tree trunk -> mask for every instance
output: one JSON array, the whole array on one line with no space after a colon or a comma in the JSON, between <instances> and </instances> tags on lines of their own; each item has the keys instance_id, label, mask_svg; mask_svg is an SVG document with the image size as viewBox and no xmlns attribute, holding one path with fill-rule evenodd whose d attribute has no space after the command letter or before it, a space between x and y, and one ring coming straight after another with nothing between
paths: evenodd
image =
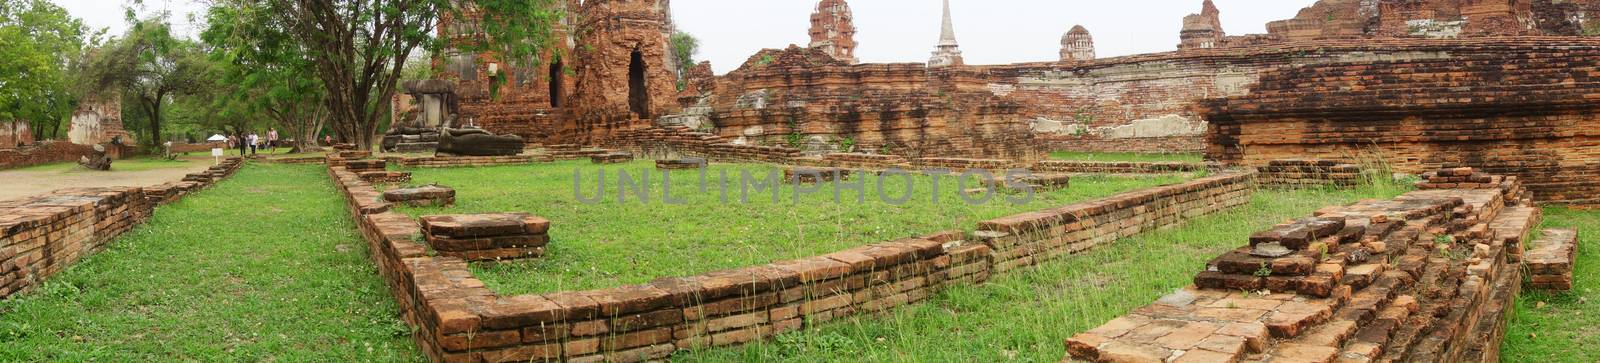
<instances>
[{"instance_id":1,"label":"tree trunk","mask_svg":"<svg viewBox=\"0 0 1600 363\"><path fill-rule=\"evenodd\" d=\"M151 130L151 139L148 146L153 147L162 144L161 121L161 100L165 95L158 92L154 101L147 99L143 101L146 102L149 120L149 126Z\"/></svg>"}]
</instances>

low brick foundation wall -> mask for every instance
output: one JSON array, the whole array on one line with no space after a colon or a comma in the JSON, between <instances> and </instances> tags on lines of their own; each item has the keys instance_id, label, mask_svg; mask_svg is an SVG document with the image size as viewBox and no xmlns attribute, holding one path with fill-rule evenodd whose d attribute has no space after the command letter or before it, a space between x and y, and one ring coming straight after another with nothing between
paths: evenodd
<instances>
[{"instance_id":1,"label":"low brick foundation wall","mask_svg":"<svg viewBox=\"0 0 1600 363\"><path fill-rule=\"evenodd\" d=\"M1270 162L1265 166L1257 167L1259 174L1259 183L1264 187L1287 188L1309 188L1338 187L1343 188L1356 186L1362 182L1361 168L1356 165L1343 163L1333 160L1275 160Z\"/></svg>"},{"instance_id":2,"label":"low brick foundation wall","mask_svg":"<svg viewBox=\"0 0 1600 363\"><path fill-rule=\"evenodd\" d=\"M523 165L542 162L550 162L556 159L546 155L519 155L515 156L462 156L410 157L390 157L388 161L402 167L413 168L473 167L513 165Z\"/></svg>"},{"instance_id":3,"label":"low brick foundation wall","mask_svg":"<svg viewBox=\"0 0 1600 363\"><path fill-rule=\"evenodd\" d=\"M1053 172L1060 173L1099 173L1122 174L1151 174L1185 172L1196 172L1210 170L1220 170L1221 166L1213 163L1154 162L1109 162L1050 160L1037 163L1030 167L1031 171L1037 173Z\"/></svg>"},{"instance_id":4,"label":"low brick foundation wall","mask_svg":"<svg viewBox=\"0 0 1600 363\"><path fill-rule=\"evenodd\" d=\"M109 242L148 218L157 205L171 202L188 193L212 185L213 179L201 182L176 182L148 188L124 187L72 189L57 190L47 195L0 202L0 300L26 291L90 254L102 250ZM230 159L213 169L223 176L230 175L242 163L237 159ZM211 175L208 171L196 174Z\"/></svg>"},{"instance_id":5,"label":"low brick foundation wall","mask_svg":"<svg viewBox=\"0 0 1600 363\"><path fill-rule=\"evenodd\" d=\"M875 312L920 301L951 284L985 282L992 274L1022 265L1015 261L1026 256L1029 265L1048 258L1031 254L1031 250L1056 256L1245 203L1253 174L1225 175L1129 193L1043 212L1028 213L1002 220L1028 219L1042 213L1058 223L1065 213L1083 217L1050 225L1019 222L1006 225L1040 241L1023 242L981 232L973 239L958 231L878 243L819 256L684 277L661 278L648 284L584 291L569 291L535 295L501 296L484 287L461 258L429 255L421 225L377 198L376 189L343 167L332 167L329 173L346 196L363 236L371 244L375 262L400 303L407 322L416 328L413 338L432 361L503 361L554 360L631 362L664 359L678 349L739 344L814 325L846 315ZM1080 239L1093 243L1070 243L1077 250L1047 251L1042 246ZM985 222L980 229L1002 223Z\"/></svg>"},{"instance_id":6,"label":"low brick foundation wall","mask_svg":"<svg viewBox=\"0 0 1600 363\"><path fill-rule=\"evenodd\" d=\"M1142 138L1104 138L1093 136L1040 135L1039 139L1048 151L1084 152L1126 152L1149 153L1200 153L1206 151L1205 135Z\"/></svg>"},{"instance_id":7,"label":"low brick foundation wall","mask_svg":"<svg viewBox=\"0 0 1600 363\"><path fill-rule=\"evenodd\" d=\"M208 153L214 148L228 149L227 143L223 142L215 142L211 143L173 143L169 152L177 154L195 152L204 152Z\"/></svg>"},{"instance_id":8,"label":"low brick foundation wall","mask_svg":"<svg viewBox=\"0 0 1600 363\"><path fill-rule=\"evenodd\" d=\"M64 141L46 141L41 143L18 149L0 149L0 170L19 168L30 166L62 162L77 162L81 157L89 155L93 152L93 146L79 145Z\"/></svg>"},{"instance_id":9,"label":"low brick foundation wall","mask_svg":"<svg viewBox=\"0 0 1600 363\"><path fill-rule=\"evenodd\" d=\"M1213 176L1175 185L1165 186L1125 193L1105 199L1082 202L1058 208L1005 217L981 222L975 234L976 238L994 249L993 260L995 272L1003 272L1019 267L1032 265L1140 233L1178 224L1189 219L1248 203L1255 175L1250 173Z\"/></svg>"},{"instance_id":10,"label":"low brick foundation wall","mask_svg":"<svg viewBox=\"0 0 1600 363\"><path fill-rule=\"evenodd\" d=\"M1288 361L1302 362L1379 361L1477 362L1497 360L1507 315L1522 281L1521 269L1508 254L1539 221L1540 209L1503 198L1511 192L1497 189L1436 189L1410 192L1390 200L1370 200L1318 210L1315 215L1248 236L1249 245L1227 253L1201 267L1194 286L1181 289L1149 305L1065 341L1072 359L1095 361L1195 361L1199 362Z\"/></svg>"}]
</instances>

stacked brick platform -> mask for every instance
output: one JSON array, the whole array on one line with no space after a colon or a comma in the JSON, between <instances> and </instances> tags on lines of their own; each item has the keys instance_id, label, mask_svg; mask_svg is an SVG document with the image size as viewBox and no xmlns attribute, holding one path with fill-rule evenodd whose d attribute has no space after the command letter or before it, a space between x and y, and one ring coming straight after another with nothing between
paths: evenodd
<instances>
[{"instance_id":1,"label":"stacked brick platform","mask_svg":"<svg viewBox=\"0 0 1600 363\"><path fill-rule=\"evenodd\" d=\"M1067 349L1073 359L1100 361L1238 362L1423 361L1496 361L1507 312L1520 288L1521 270L1510 259L1508 248L1539 223L1539 209L1525 206L1507 206L1499 189L1442 189L1411 192L1390 200L1372 200L1321 209L1313 216L1251 235L1251 244L1212 260L1191 286L1066 341Z\"/></svg>"},{"instance_id":2,"label":"stacked brick platform","mask_svg":"<svg viewBox=\"0 0 1600 363\"><path fill-rule=\"evenodd\" d=\"M456 257L469 261L492 261L540 257L549 241L548 231L551 223L546 219L523 213L499 213L495 214L445 215L424 216L420 218L422 229L429 246L444 256Z\"/></svg>"},{"instance_id":3,"label":"stacked brick platform","mask_svg":"<svg viewBox=\"0 0 1600 363\"><path fill-rule=\"evenodd\" d=\"M1213 176L1179 184L1134 191L1099 200L1087 201L1057 208L988 220L979 224L975 237L994 250L992 258L995 272L1002 272L1047 261L1086 250L1092 247L1144 232L1178 224L1188 219L1248 203L1254 173Z\"/></svg>"},{"instance_id":4,"label":"stacked brick platform","mask_svg":"<svg viewBox=\"0 0 1600 363\"><path fill-rule=\"evenodd\" d=\"M850 170L833 168L819 168L797 167L795 168L785 168L783 176L783 183L813 184L838 180L845 180L850 178Z\"/></svg>"},{"instance_id":5,"label":"stacked brick platform","mask_svg":"<svg viewBox=\"0 0 1600 363\"><path fill-rule=\"evenodd\" d=\"M1006 242L1005 252L1030 248L991 234L989 238L968 238L958 231L867 245L825 255L685 277L663 278L647 284L595 290L512 296L496 295L470 273L465 259L428 254L422 225L376 200L371 186L344 168L330 167L329 172L345 195L378 266L396 297L422 351L433 361L487 361L494 362L546 360L635 362L662 359L679 349L739 344L807 327L850 314L871 313L919 301L952 284L984 282L994 273L1015 267L1015 258L998 259L996 243ZM1071 236L1110 242L1089 234L1102 232L1130 235L1226 208L1246 199L1251 174L1214 177L1177 185L1127 193L1065 209L1085 212L1086 217L1061 228L1045 227L1044 232L1075 228Z\"/></svg>"},{"instance_id":6,"label":"stacked brick platform","mask_svg":"<svg viewBox=\"0 0 1600 363\"><path fill-rule=\"evenodd\" d=\"M1436 189L1498 189L1504 192L1503 198L1508 205L1532 205L1532 192L1524 187L1517 176L1492 175L1480 172L1473 168L1447 164L1445 168L1435 171L1423 174L1423 181L1417 183L1416 187L1423 190Z\"/></svg>"},{"instance_id":7,"label":"stacked brick platform","mask_svg":"<svg viewBox=\"0 0 1600 363\"><path fill-rule=\"evenodd\" d=\"M387 171L387 161L383 159L368 159L366 160L346 160L344 163L346 168L355 173L376 172Z\"/></svg>"},{"instance_id":8,"label":"stacked brick platform","mask_svg":"<svg viewBox=\"0 0 1600 363\"><path fill-rule=\"evenodd\" d=\"M919 158L912 161L913 167L924 170L931 169L946 169L958 173L970 170L985 170L995 173L1002 173L1007 170L1019 168L1024 165L1016 161L999 159L941 158Z\"/></svg>"},{"instance_id":9,"label":"stacked brick platform","mask_svg":"<svg viewBox=\"0 0 1600 363\"><path fill-rule=\"evenodd\" d=\"M1206 141L1204 135L1159 137L1121 138L1108 138L1090 135L1080 136L1049 134L1037 135L1045 151L1052 152L1062 151L1071 152L1106 153L1128 152L1149 153L1203 153L1206 149ZM1124 99L1132 99L1137 97L1128 97Z\"/></svg>"},{"instance_id":10,"label":"stacked brick platform","mask_svg":"<svg viewBox=\"0 0 1600 363\"><path fill-rule=\"evenodd\" d=\"M1259 184L1267 187L1290 188L1313 188L1332 187L1347 188L1362 184L1362 172L1359 166L1331 160L1286 159L1270 161L1264 166L1257 167Z\"/></svg>"},{"instance_id":11,"label":"stacked brick platform","mask_svg":"<svg viewBox=\"0 0 1600 363\"><path fill-rule=\"evenodd\" d=\"M620 132L607 143L607 147L630 151L639 155L673 155L702 158L732 162L755 162L790 163L792 159L803 156L800 150L784 147L734 144L720 136L695 131L683 126L664 126L644 129L624 131Z\"/></svg>"},{"instance_id":12,"label":"stacked brick platform","mask_svg":"<svg viewBox=\"0 0 1600 363\"><path fill-rule=\"evenodd\" d=\"M213 179L203 181L170 183L153 188L125 187L66 189L57 190L47 195L0 202L0 300L24 292L88 255L102 250L109 242L148 218L158 204L171 202L188 193L213 184ZM224 176L229 175L241 165L241 161L234 157L215 167Z\"/></svg>"},{"instance_id":13,"label":"stacked brick platform","mask_svg":"<svg viewBox=\"0 0 1600 363\"><path fill-rule=\"evenodd\" d=\"M659 160L656 161L656 168L659 170L681 170L698 169L707 166L708 162L704 159L689 158L691 159L681 159Z\"/></svg>"},{"instance_id":14,"label":"stacked brick platform","mask_svg":"<svg viewBox=\"0 0 1600 363\"><path fill-rule=\"evenodd\" d=\"M449 206L454 205L456 192L451 188L434 185L427 185L418 187L387 190L381 193L383 201L390 203L401 204L414 207L437 206ZM362 180L367 181L363 176Z\"/></svg>"},{"instance_id":15,"label":"stacked brick platform","mask_svg":"<svg viewBox=\"0 0 1600 363\"><path fill-rule=\"evenodd\" d=\"M607 152L605 153L597 154L590 157L591 162L595 164L614 164L631 162L633 159L633 154L625 152Z\"/></svg>"},{"instance_id":16,"label":"stacked brick platform","mask_svg":"<svg viewBox=\"0 0 1600 363\"><path fill-rule=\"evenodd\" d=\"M1210 124L1208 158L1230 164L1260 166L1271 160L1296 157L1329 158L1368 154L1381 157L1398 172L1417 173L1450 164L1470 166L1491 174L1518 176L1540 200L1584 206L1600 204L1600 165L1594 157L1600 136L1593 127L1600 101L1591 97L1600 87L1588 74L1600 68L1600 41L1589 38L1518 37L1472 40L1415 42L1407 49L1449 52L1448 58L1343 62L1282 67L1263 73L1247 95L1205 101L1199 107Z\"/></svg>"},{"instance_id":17,"label":"stacked brick platform","mask_svg":"<svg viewBox=\"0 0 1600 363\"><path fill-rule=\"evenodd\" d=\"M830 153L819 156L797 158L793 160L796 165L841 168L863 170L883 170L896 168L901 169L910 169L911 165L903 156L895 155L852 153Z\"/></svg>"},{"instance_id":18,"label":"stacked brick platform","mask_svg":"<svg viewBox=\"0 0 1600 363\"><path fill-rule=\"evenodd\" d=\"M1150 174L1192 172L1220 169L1219 165L1200 163L1168 162L1109 162L1050 160L1037 163L1028 169L1036 173L1052 172L1057 173L1084 173L1107 174Z\"/></svg>"},{"instance_id":19,"label":"stacked brick platform","mask_svg":"<svg viewBox=\"0 0 1600 363\"><path fill-rule=\"evenodd\" d=\"M412 172L400 171L369 171L357 173L361 179L370 183L383 183L392 184L409 182L412 176Z\"/></svg>"},{"instance_id":20,"label":"stacked brick platform","mask_svg":"<svg viewBox=\"0 0 1600 363\"><path fill-rule=\"evenodd\" d=\"M1571 290L1573 285L1573 274L1572 270L1576 255L1578 231L1570 229L1545 229L1541 238L1531 243L1524 259L1526 265L1531 276L1526 285L1527 288L1559 292Z\"/></svg>"},{"instance_id":21,"label":"stacked brick platform","mask_svg":"<svg viewBox=\"0 0 1600 363\"><path fill-rule=\"evenodd\" d=\"M1040 193L1069 188L1071 176L1064 174L1035 174L1008 181L1008 176L998 175L979 182L986 187L1010 193L1030 192L1035 193ZM988 191L980 191L975 192L969 190L969 193L978 194Z\"/></svg>"},{"instance_id":22,"label":"stacked brick platform","mask_svg":"<svg viewBox=\"0 0 1600 363\"><path fill-rule=\"evenodd\" d=\"M573 144L557 144L547 146L546 150L549 155L556 160L573 160L590 158L590 157L608 152L609 150L594 148L584 148L579 145Z\"/></svg>"},{"instance_id":23,"label":"stacked brick platform","mask_svg":"<svg viewBox=\"0 0 1600 363\"><path fill-rule=\"evenodd\" d=\"M445 156L423 157L390 157L391 161L402 167L411 168L438 168L461 167L477 167L515 165L522 165L555 161L550 156L540 155L517 155L515 156Z\"/></svg>"}]
</instances>

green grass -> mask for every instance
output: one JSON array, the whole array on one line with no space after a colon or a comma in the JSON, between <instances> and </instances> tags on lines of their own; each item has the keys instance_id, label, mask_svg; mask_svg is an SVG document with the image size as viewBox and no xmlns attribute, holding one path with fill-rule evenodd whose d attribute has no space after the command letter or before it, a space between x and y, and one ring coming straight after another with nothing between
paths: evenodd
<instances>
[{"instance_id":1,"label":"green grass","mask_svg":"<svg viewBox=\"0 0 1600 363\"><path fill-rule=\"evenodd\" d=\"M255 165L251 165L217 186L158 209L151 220L111 243L109 249L84 259L28 294L0 303L0 361L416 361L420 359L405 324L397 318L397 306L380 279L336 191L320 166Z\"/></svg>"},{"instance_id":2,"label":"green grass","mask_svg":"<svg viewBox=\"0 0 1600 363\"><path fill-rule=\"evenodd\" d=\"M121 171L141 171L172 168L178 168L204 164L211 165L210 160L166 160L154 157L139 157L121 160L113 160L112 165L112 172ZM79 166L76 161L36 165L23 168L13 169L18 171L41 172L55 172L59 171L80 172L100 172L90 170Z\"/></svg>"},{"instance_id":3,"label":"green grass","mask_svg":"<svg viewBox=\"0 0 1600 363\"><path fill-rule=\"evenodd\" d=\"M1057 362L1067 355L1062 341L1076 333L1085 331L1191 283L1191 277L1204 268L1204 262L1232 248L1244 245L1249 234L1289 219L1301 217L1327 205L1351 202L1364 198L1387 198L1400 193L1398 188L1345 191L1257 191L1248 205L1188 222L1176 228L1146 233L1093 249L1088 252L997 276L984 285L948 288L925 302L899 308L882 315L857 315L777 337L769 341L734 347L680 353L673 361L733 362L896 361Z\"/></svg>"},{"instance_id":4,"label":"green grass","mask_svg":"<svg viewBox=\"0 0 1600 363\"><path fill-rule=\"evenodd\" d=\"M665 205L660 199L661 176L648 160L606 167L609 198L598 205L581 204L573 194L574 170L584 170L584 197L593 198L598 167L585 160L527 166L412 170L414 183L437 183L457 189L457 207L404 209L411 216L524 211L552 220L551 242L543 259L473 265L474 274L502 295L613 287L646 282L659 277L682 276L829 253L852 247L953 229L972 229L982 220L1028 211L1045 209L1147 187L1184 181L1186 174L1139 177L1078 177L1068 189L1041 194L1030 203L1017 205L999 199L975 207L960 200L955 177L942 177L939 203L932 202L932 178L917 178L911 201L900 206L879 202L875 177L867 175L865 204L848 197L835 204L832 184L824 184L819 193L804 196L795 204L790 187L783 188L781 201L773 204L769 193L740 204L740 171L747 168L759 176L773 166L714 164L710 173L714 183L720 170L730 172L730 203L722 204L716 187L700 194L697 171L674 172L672 194L686 198L686 205ZM615 178L618 170L627 170L636 177L645 170L653 172L653 201L617 203ZM891 199L904 195L904 179L893 178L884 183Z\"/></svg>"},{"instance_id":5,"label":"green grass","mask_svg":"<svg viewBox=\"0 0 1600 363\"><path fill-rule=\"evenodd\" d=\"M1203 161L1202 154L1184 153L1144 153L1122 152L1097 153L1077 152L1065 152L1059 151L1050 153L1050 158L1054 160L1089 161L1124 162L1179 162L1198 163Z\"/></svg>"},{"instance_id":6,"label":"green grass","mask_svg":"<svg viewBox=\"0 0 1600 363\"><path fill-rule=\"evenodd\" d=\"M1576 228L1579 232L1579 248L1574 266L1574 288L1571 292L1556 294L1525 290L1518 300L1502 346L1501 360L1509 362L1600 362L1600 350L1595 349L1600 343L1600 294L1600 260L1595 245L1600 242L1600 211L1581 211L1558 207L1545 208L1543 228Z\"/></svg>"}]
</instances>

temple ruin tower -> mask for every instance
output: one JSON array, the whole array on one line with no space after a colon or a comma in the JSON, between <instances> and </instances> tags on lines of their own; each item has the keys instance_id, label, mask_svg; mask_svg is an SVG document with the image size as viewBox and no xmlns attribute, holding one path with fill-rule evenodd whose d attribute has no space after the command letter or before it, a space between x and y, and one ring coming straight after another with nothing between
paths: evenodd
<instances>
[{"instance_id":1,"label":"temple ruin tower","mask_svg":"<svg viewBox=\"0 0 1600 363\"><path fill-rule=\"evenodd\" d=\"M1062 62L1075 61L1082 61L1093 60L1096 56L1092 36L1087 29L1080 25L1076 25L1061 37L1061 45L1060 58Z\"/></svg>"},{"instance_id":2,"label":"temple ruin tower","mask_svg":"<svg viewBox=\"0 0 1600 363\"><path fill-rule=\"evenodd\" d=\"M943 13L941 35L940 39L937 45L937 49L933 52L928 64L929 68L965 65L954 34L953 25L950 8L949 0L944 0L943 5Z\"/></svg>"},{"instance_id":3,"label":"temple ruin tower","mask_svg":"<svg viewBox=\"0 0 1600 363\"><path fill-rule=\"evenodd\" d=\"M1198 14L1190 14L1183 19L1183 25L1180 35L1181 42L1179 46L1179 50L1194 49L1203 49L1219 47L1225 36L1223 29L1220 23L1220 12L1211 0L1204 0L1202 12Z\"/></svg>"},{"instance_id":4,"label":"temple ruin tower","mask_svg":"<svg viewBox=\"0 0 1600 363\"><path fill-rule=\"evenodd\" d=\"M809 32L811 39L809 47L822 50L836 59L848 62L852 64L860 62L853 54L857 44L853 38L855 31L851 9L845 0L822 0L817 5L811 16L811 25Z\"/></svg>"}]
</instances>

